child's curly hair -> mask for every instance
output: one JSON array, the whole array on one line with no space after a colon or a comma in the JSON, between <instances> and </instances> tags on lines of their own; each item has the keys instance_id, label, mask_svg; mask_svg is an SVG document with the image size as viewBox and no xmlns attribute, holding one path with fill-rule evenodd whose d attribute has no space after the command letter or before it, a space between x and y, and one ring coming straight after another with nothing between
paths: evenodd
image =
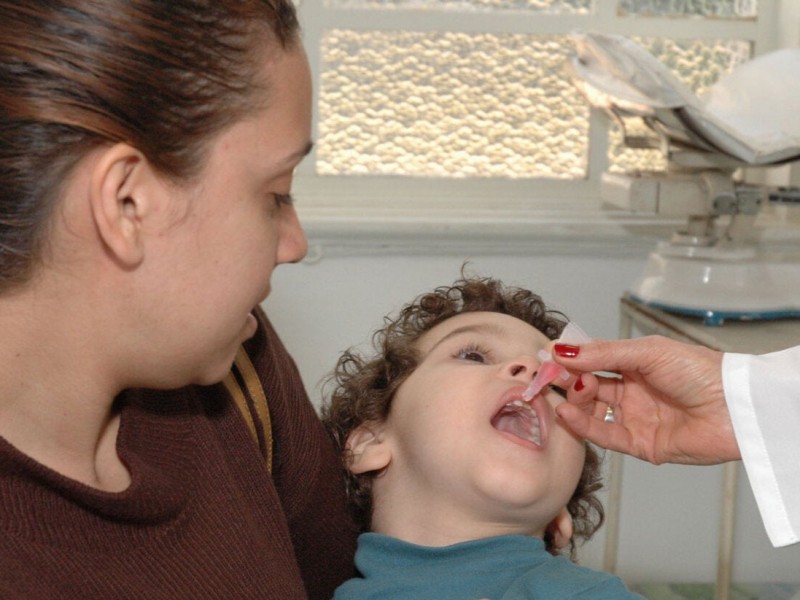
<instances>
[{"instance_id":1,"label":"child's curly hair","mask_svg":"<svg viewBox=\"0 0 800 600\"><path fill-rule=\"evenodd\" d=\"M330 400L322 409L322 418L342 458L351 506L362 531L370 530L372 507L372 482L377 473L354 475L348 469L351 457L346 447L348 435L364 422L385 422L391 409L392 400L397 390L415 369L420 359L416 344L420 336L442 322L458 314L481 311L502 313L515 317L533 326L550 339L558 338L567 321L562 313L548 310L541 298L529 290L504 286L500 281L489 278L472 278L463 276L451 286L440 287L419 297L403 308L395 319L386 316L383 328L375 332L372 340L375 353L372 358L365 358L351 349L343 353L328 381L334 385ZM604 519L603 506L595 494L602 486L600 472L601 458L597 451L587 443L585 464L578 484L566 508L573 518L574 534L570 544L570 557L575 559L576 539L586 541L597 531ZM553 554L559 554L548 532L544 537L547 550Z\"/></svg>"}]
</instances>

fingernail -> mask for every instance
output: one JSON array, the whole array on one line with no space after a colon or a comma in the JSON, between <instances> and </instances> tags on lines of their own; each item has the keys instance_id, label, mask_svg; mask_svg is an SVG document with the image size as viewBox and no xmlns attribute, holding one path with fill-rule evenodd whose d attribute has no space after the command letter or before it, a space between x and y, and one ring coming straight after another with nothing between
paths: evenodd
<instances>
[{"instance_id":1,"label":"fingernail","mask_svg":"<svg viewBox=\"0 0 800 600\"><path fill-rule=\"evenodd\" d=\"M585 385L583 381L581 376L578 376L578 377L574 385L574 390L578 392L579 392L584 389Z\"/></svg>"},{"instance_id":2,"label":"fingernail","mask_svg":"<svg viewBox=\"0 0 800 600\"><path fill-rule=\"evenodd\" d=\"M571 344L556 343L553 348L554 353L559 357L574 358L578 356L580 349L578 346L570 345Z\"/></svg>"}]
</instances>

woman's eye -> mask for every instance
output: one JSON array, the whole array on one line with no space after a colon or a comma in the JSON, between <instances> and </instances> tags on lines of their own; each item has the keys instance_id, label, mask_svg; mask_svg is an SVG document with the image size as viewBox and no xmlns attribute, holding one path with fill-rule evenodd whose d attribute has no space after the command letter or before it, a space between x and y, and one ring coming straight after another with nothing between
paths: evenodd
<instances>
[{"instance_id":1,"label":"woman's eye","mask_svg":"<svg viewBox=\"0 0 800 600\"><path fill-rule=\"evenodd\" d=\"M273 193L272 195L278 207L286 205L292 205L294 202L294 197L290 194L285 194Z\"/></svg>"}]
</instances>

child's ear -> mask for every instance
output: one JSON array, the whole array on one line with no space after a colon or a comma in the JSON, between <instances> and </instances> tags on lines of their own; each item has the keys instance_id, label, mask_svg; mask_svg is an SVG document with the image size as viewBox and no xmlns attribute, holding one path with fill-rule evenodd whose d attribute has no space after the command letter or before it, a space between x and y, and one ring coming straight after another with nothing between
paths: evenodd
<instances>
[{"instance_id":1,"label":"child's ear","mask_svg":"<svg viewBox=\"0 0 800 600\"><path fill-rule=\"evenodd\" d=\"M554 546L558 549L566 547L572 538L573 534L573 519L565 507L553 520L547 527L547 531L551 534Z\"/></svg>"},{"instance_id":2,"label":"child's ear","mask_svg":"<svg viewBox=\"0 0 800 600\"><path fill-rule=\"evenodd\" d=\"M352 474L357 475L382 470L388 466L391 460L391 451L384 439L383 428L380 424L370 423L364 423L352 431L347 438L346 447L350 455L348 467Z\"/></svg>"}]
</instances>

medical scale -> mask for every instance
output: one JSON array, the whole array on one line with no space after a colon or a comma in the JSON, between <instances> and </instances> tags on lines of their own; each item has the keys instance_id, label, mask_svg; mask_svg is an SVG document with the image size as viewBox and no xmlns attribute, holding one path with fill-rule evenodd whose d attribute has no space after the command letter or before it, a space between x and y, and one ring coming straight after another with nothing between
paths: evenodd
<instances>
[{"instance_id":1,"label":"medical scale","mask_svg":"<svg viewBox=\"0 0 800 600\"><path fill-rule=\"evenodd\" d=\"M621 126L625 147L662 152L668 167L663 171L607 172L602 175L601 196L606 205L638 212L686 218L686 225L651 251L643 272L629 289L629 297L638 302L675 313L702 317L707 325L720 325L727 319L743 320L800 317L800 250L796 243L776 250L764 242L765 231L756 222L763 209L795 204L800 211L800 190L743 183L742 170L771 167L800 160L800 49L788 49L766 54L741 65L698 96L681 83L668 68L642 47L623 36L599 34L574 34L576 52L566 65L573 82L591 105L602 110Z\"/></svg>"}]
</instances>

